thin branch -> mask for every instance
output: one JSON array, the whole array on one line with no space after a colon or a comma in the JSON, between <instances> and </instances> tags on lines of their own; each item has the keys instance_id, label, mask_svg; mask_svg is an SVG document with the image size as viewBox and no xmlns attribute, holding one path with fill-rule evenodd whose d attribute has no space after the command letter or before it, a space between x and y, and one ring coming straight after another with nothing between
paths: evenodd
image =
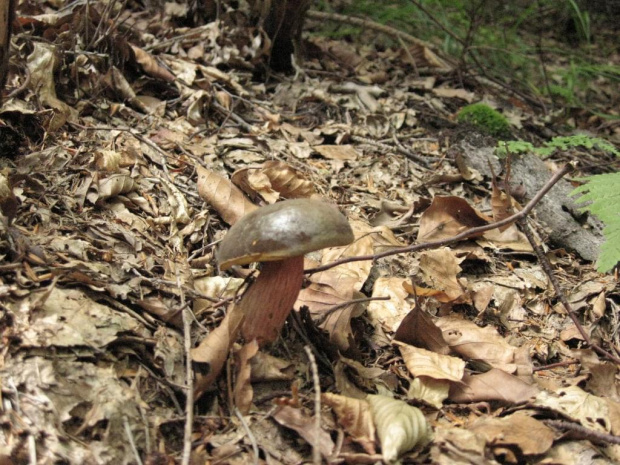
<instances>
[{"instance_id":1,"label":"thin branch","mask_svg":"<svg viewBox=\"0 0 620 465\"><path fill-rule=\"evenodd\" d=\"M518 221L518 222L533 248L543 269L547 275L554 289L556 295L559 299L582 337L585 343L598 353L620 365L620 359L612 354L604 350L603 348L592 342L590 337L581 324L577 315L572 308L555 275L547 257L542 249L535 239L531 229L524 218Z\"/></svg>"},{"instance_id":2,"label":"thin branch","mask_svg":"<svg viewBox=\"0 0 620 465\"><path fill-rule=\"evenodd\" d=\"M577 424L559 420L547 420L543 423L564 430L569 430L574 433L583 438L597 443L610 444L620 444L620 437L602 432L589 429Z\"/></svg>"},{"instance_id":3,"label":"thin branch","mask_svg":"<svg viewBox=\"0 0 620 465\"><path fill-rule=\"evenodd\" d=\"M388 256L419 251L441 247L478 235L484 232L508 225L525 218L551 188L564 176L575 169L572 164L567 164L555 173L525 207L520 211L500 221L469 229L453 237L434 241L397 248L376 254L357 256L344 258L312 269L305 270L305 274L312 274L329 269L346 263L369 260L374 261Z\"/></svg>"},{"instance_id":4,"label":"thin branch","mask_svg":"<svg viewBox=\"0 0 620 465\"><path fill-rule=\"evenodd\" d=\"M307 345L304 349L309 360L313 378L313 382L315 394L314 419L315 438L312 444L313 460L314 465L321 465L321 456L319 444L321 428L321 390L317 364L313 353L311 347Z\"/></svg>"}]
</instances>

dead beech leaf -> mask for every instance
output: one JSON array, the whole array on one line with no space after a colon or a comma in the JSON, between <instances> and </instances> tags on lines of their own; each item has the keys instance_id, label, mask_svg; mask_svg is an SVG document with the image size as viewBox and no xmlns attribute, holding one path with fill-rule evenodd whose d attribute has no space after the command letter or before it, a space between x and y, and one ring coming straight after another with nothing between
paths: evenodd
<instances>
[{"instance_id":1,"label":"dead beech leaf","mask_svg":"<svg viewBox=\"0 0 620 465\"><path fill-rule=\"evenodd\" d=\"M467 201L459 197L451 196L435 196L430 207L423 213L420 219L420 227L417 238L418 242L437 240L453 237L468 229L488 224L490 219L470 206Z\"/></svg>"},{"instance_id":2,"label":"dead beech leaf","mask_svg":"<svg viewBox=\"0 0 620 465\"><path fill-rule=\"evenodd\" d=\"M474 375L465 374L461 383L455 383L451 385L449 397L451 401L458 403L465 403L487 401L497 401L506 404L511 404L524 402L538 394L539 390L536 386L527 383L521 379L505 372L505 371L494 368L485 373Z\"/></svg>"},{"instance_id":3,"label":"dead beech leaf","mask_svg":"<svg viewBox=\"0 0 620 465\"><path fill-rule=\"evenodd\" d=\"M110 173L116 172L120 169L121 155L118 151L112 150L100 149L95 152L95 161L97 169Z\"/></svg>"},{"instance_id":4,"label":"dead beech leaf","mask_svg":"<svg viewBox=\"0 0 620 465\"><path fill-rule=\"evenodd\" d=\"M136 303L142 308L162 321L178 328L183 328L182 313L177 310L179 309L167 305L160 297L148 297L138 300Z\"/></svg>"},{"instance_id":5,"label":"dead beech leaf","mask_svg":"<svg viewBox=\"0 0 620 465\"><path fill-rule=\"evenodd\" d=\"M65 121L76 121L78 114L76 110L57 98L56 85L54 81L54 71L58 62L55 45L45 43L36 41L32 44L33 50L27 59L27 66L31 77L29 86L36 94L39 101L44 105L52 108L58 111L60 118L55 124L55 130L63 125Z\"/></svg>"},{"instance_id":6,"label":"dead beech leaf","mask_svg":"<svg viewBox=\"0 0 620 465\"><path fill-rule=\"evenodd\" d=\"M458 263L463 262L463 258L457 258L456 253L449 248L445 247L440 249L425 251L420 254L420 269L423 273L425 282L431 285L435 289L445 292L450 301L463 300L466 298L466 290L457 277L462 270Z\"/></svg>"},{"instance_id":7,"label":"dead beech leaf","mask_svg":"<svg viewBox=\"0 0 620 465\"><path fill-rule=\"evenodd\" d=\"M192 360L196 363L206 365L206 370L198 370L194 386L196 398L199 398L215 380L219 374L228 356L230 350L238 335L245 316L244 312L239 310L239 307L232 305L224 318L217 327L213 330L201 341L199 345L191 350L191 354Z\"/></svg>"},{"instance_id":8,"label":"dead beech leaf","mask_svg":"<svg viewBox=\"0 0 620 465\"><path fill-rule=\"evenodd\" d=\"M449 347L443 336L441 329L437 327L430 316L425 311L415 306L404 318L398 328L394 336L394 340L400 342L407 344L424 348L439 354L447 355L450 351Z\"/></svg>"},{"instance_id":9,"label":"dead beech leaf","mask_svg":"<svg viewBox=\"0 0 620 465\"><path fill-rule=\"evenodd\" d=\"M251 381L256 382L275 381L292 380L294 377L294 370L297 368L289 361L282 359L261 351L251 358L250 362L252 369L252 374Z\"/></svg>"},{"instance_id":10,"label":"dead beech leaf","mask_svg":"<svg viewBox=\"0 0 620 465\"><path fill-rule=\"evenodd\" d=\"M98 185L98 200L103 200L112 197L130 192L135 190L136 184L134 180L129 175L123 174L116 174L99 180Z\"/></svg>"},{"instance_id":11,"label":"dead beech leaf","mask_svg":"<svg viewBox=\"0 0 620 465\"><path fill-rule=\"evenodd\" d=\"M280 197L279 193L274 190L269 179L264 172L259 169L249 168L242 168L242 169L235 171L231 177L231 181L243 191L247 195L252 199L256 200L258 196L262 197L267 203L272 204L276 202Z\"/></svg>"},{"instance_id":12,"label":"dead beech leaf","mask_svg":"<svg viewBox=\"0 0 620 465\"><path fill-rule=\"evenodd\" d=\"M400 343L396 343L400 351L409 372L416 376L425 376L430 378L450 381L455 382L460 382L463 377L466 363L462 360L456 357L438 354L424 349Z\"/></svg>"},{"instance_id":13,"label":"dead beech leaf","mask_svg":"<svg viewBox=\"0 0 620 465\"><path fill-rule=\"evenodd\" d=\"M596 396L589 393L577 386L571 386L558 389L554 392L541 391L537 396L533 405L550 409L578 422L584 427L595 430L616 435L620 434L620 404L610 399Z\"/></svg>"},{"instance_id":14,"label":"dead beech leaf","mask_svg":"<svg viewBox=\"0 0 620 465\"><path fill-rule=\"evenodd\" d=\"M355 160L360 156L354 147L349 145L319 145L313 147L315 151L324 157L333 160L347 161L351 161Z\"/></svg>"},{"instance_id":15,"label":"dead beech leaf","mask_svg":"<svg viewBox=\"0 0 620 465\"><path fill-rule=\"evenodd\" d=\"M398 459L400 455L411 450L417 446L423 446L432 440L432 431L421 411L417 408L409 405L406 402L382 395L370 395L366 398L371 406L372 415L380 442L384 461L390 463Z\"/></svg>"},{"instance_id":16,"label":"dead beech leaf","mask_svg":"<svg viewBox=\"0 0 620 465\"><path fill-rule=\"evenodd\" d=\"M351 340L353 339L352 330L350 322L352 318L360 313L361 306L357 304L343 305L359 295L354 287L358 280L356 277L341 273L338 268L324 271L310 277L312 282L307 288L302 289L294 306L298 310L303 306L307 306L313 319L320 321L319 327L328 332L330 339L341 351L346 352L350 347Z\"/></svg>"},{"instance_id":17,"label":"dead beech leaf","mask_svg":"<svg viewBox=\"0 0 620 465\"><path fill-rule=\"evenodd\" d=\"M301 173L284 162L276 160L265 161L262 169L264 173L270 180L272 188L285 198L308 198L317 195L317 193L312 182L304 178Z\"/></svg>"},{"instance_id":18,"label":"dead beech leaf","mask_svg":"<svg viewBox=\"0 0 620 465\"><path fill-rule=\"evenodd\" d=\"M235 404L240 411L244 415L248 413L252 404L253 394L253 389L250 382L252 369L251 364L251 359L258 353L259 347L258 343L255 338L235 351L236 369L236 381L234 387L233 396Z\"/></svg>"},{"instance_id":19,"label":"dead beech leaf","mask_svg":"<svg viewBox=\"0 0 620 465\"><path fill-rule=\"evenodd\" d=\"M443 403L449 396L449 390L452 383L446 380L436 379L424 376L418 376L413 379L407 392L407 398L418 401L422 401L434 407L439 410L443 407Z\"/></svg>"},{"instance_id":20,"label":"dead beech leaf","mask_svg":"<svg viewBox=\"0 0 620 465\"><path fill-rule=\"evenodd\" d=\"M200 166L196 166L198 177L197 185L199 194L203 200L210 204L220 215L224 221L231 225L238 221L241 217L258 208L247 199L240 190L227 179L212 171L205 169Z\"/></svg>"},{"instance_id":21,"label":"dead beech leaf","mask_svg":"<svg viewBox=\"0 0 620 465\"><path fill-rule=\"evenodd\" d=\"M485 437L489 444L493 448L510 448L517 447L524 456L541 455L547 452L551 447L555 438L554 431L543 423L521 412L518 412L509 416L501 418L480 418L467 428L468 429Z\"/></svg>"},{"instance_id":22,"label":"dead beech leaf","mask_svg":"<svg viewBox=\"0 0 620 465\"><path fill-rule=\"evenodd\" d=\"M159 64L155 58L151 54L136 46L130 45L136 57L136 61L149 76L160 79L167 82L172 82L175 80L175 76L165 68Z\"/></svg>"},{"instance_id":23,"label":"dead beech leaf","mask_svg":"<svg viewBox=\"0 0 620 465\"><path fill-rule=\"evenodd\" d=\"M375 444L375 426L370 411L369 405L366 400L353 398L329 393L326 393L321 396L323 403L332 408L336 415L339 424L354 441L361 445L364 450L369 454L373 455L376 453Z\"/></svg>"},{"instance_id":24,"label":"dead beech leaf","mask_svg":"<svg viewBox=\"0 0 620 465\"><path fill-rule=\"evenodd\" d=\"M375 282L373 288L372 297L389 297L389 300L376 300L370 302L367 309L367 313L371 321L375 325L380 325L386 330L392 332L397 330L401 322L408 312L409 305L405 300L407 293L402 285L403 278L387 276L389 277L379 277Z\"/></svg>"},{"instance_id":25,"label":"dead beech leaf","mask_svg":"<svg viewBox=\"0 0 620 465\"><path fill-rule=\"evenodd\" d=\"M461 318L448 316L436 320L437 326L442 329L444 338L454 352L466 359L485 362L491 366L502 370L508 373L518 373L523 376L531 374L531 362L527 360L521 360L517 348L512 346L502 338L492 326L482 328L470 321Z\"/></svg>"},{"instance_id":26,"label":"dead beech leaf","mask_svg":"<svg viewBox=\"0 0 620 465\"><path fill-rule=\"evenodd\" d=\"M325 458L330 457L335 449L335 445L327 432L321 428L317 435L314 419L305 414L302 410L288 406L281 406L272 416L279 424L295 431L312 446L319 448L321 455Z\"/></svg>"}]
</instances>

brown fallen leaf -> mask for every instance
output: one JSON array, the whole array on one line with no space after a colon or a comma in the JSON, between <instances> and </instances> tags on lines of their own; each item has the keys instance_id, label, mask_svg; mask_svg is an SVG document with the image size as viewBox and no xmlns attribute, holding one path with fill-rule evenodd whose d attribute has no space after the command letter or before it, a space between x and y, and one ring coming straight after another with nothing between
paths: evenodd
<instances>
[{"instance_id":1,"label":"brown fallen leaf","mask_svg":"<svg viewBox=\"0 0 620 465\"><path fill-rule=\"evenodd\" d=\"M312 182L304 177L300 172L283 162L276 160L272 160L263 163L263 171L271 183L272 188L285 198L309 198L318 195Z\"/></svg>"},{"instance_id":2,"label":"brown fallen leaf","mask_svg":"<svg viewBox=\"0 0 620 465\"><path fill-rule=\"evenodd\" d=\"M326 431L321 428L317 435L314 418L309 417L300 409L287 406L281 406L272 416L279 424L295 431L313 447L317 447L324 458L330 457L335 449L335 445L330 436Z\"/></svg>"},{"instance_id":3,"label":"brown fallen leaf","mask_svg":"<svg viewBox=\"0 0 620 465\"><path fill-rule=\"evenodd\" d=\"M399 326L394 336L394 340L407 344L427 349L436 353L446 355L450 352L450 348L444 338L441 329L436 326L430 315L420 308L414 307L405 317Z\"/></svg>"},{"instance_id":4,"label":"brown fallen leaf","mask_svg":"<svg viewBox=\"0 0 620 465\"><path fill-rule=\"evenodd\" d=\"M501 418L481 418L467 428L470 430L485 437L490 447L494 449L500 447L518 448L522 455L528 456L535 455L541 455L547 452L553 444L554 438L554 431L543 423L533 418L522 412L518 412L509 416Z\"/></svg>"},{"instance_id":5,"label":"brown fallen leaf","mask_svg":"<svg viewBox=\"0 0 620 465\"><path fill-rule=\"evenodd\" d=\"M422 252L420 256L420 269L423 274L425 282L429 284L435 289L443 291L451 301L468 301L465 288L457 276L462 271L459 265L465 258L458 258L452 249L445 247L444 248Z\"/></svg>"},{"instance_id":6,"label":"brown fallen leaf","mask_svg":"<svg viewBox=\"0 0 620 465\"><path fill-rule=\"evenodd\" d=\"M326 393L321 396L323 403L333 409L340 425L353 440L362 446L367 453L372 455L376 453L375 442L375 429L374 422L371 415L369 405L366 400L348 397L329 393Z\"/></svg>"},{"instance_id":7,"label":"brown fallen leaf","mask_svg":"<svg viewBox=\"0 0 620 465\"><path fill-rule=\"evenodd\" d=\"M224 221L231 225L238 221L241 217L258 208L245 197L242 192L227 179L216 173L196 165L198 176L197 186L199 194L203 200L211 205L220 215Z\"/></svg>"},{"instance_id":8,"label":"brown fallen leaf","mask_svg":"<svg viewBox=\"0 0 620 465\"><path fill-rule=\"evenodd\" d=\"M252 404L253 394L253 389L250 382L252 369L251 360L258 352L259 349L258 342L254 339L241 347L235 351L236 371L236 380L233 393L235 404L239 410L244 415L248 413Z\"/></svg>"},{"instance_id":9,"label":"brown fallen leaf","mask_svg":"<svg viewBox=\"0 0 620 465\"><path fill-rule=\"evenodd\" d=\"M154 56L139 47L132 45L130 45L135 55L136 61L149 76L160 79L167 82L172 82L175 80L175 76L169 71L158 63Z\"/></svg>"},{"instance_id":10,"label":"brown fallen leaf","mask_svg":"<svg viewBox=\"0 0 620 465\"><path fill-rule=\"evenodd\" d=\"M497 401L507 404L511 404L523 402L537 395L539 390L536 386L529 384L517 377L498 369L494 368L485 373L474 375L470 375L466 374L463 378L461 383L452 384L449 396L450 400L457 403L465 403L487 401Z\"/></svg>"},{"instance_id":11,"label":"brown fallen leaf","mask_svg":"<svg viewBox=\"0 0 620 465\"><path fill-rule=\"evenodd\" d=\"M453 196L435 196L431 205L422 215L420 219L420 227L417 238L419 242L443 239L455 236L467 229L488 224L491 219L471 207L467 201L459 197Z\"/></svg>"},{"instance_id":12,"label":"brown fallen leaf","mask_svg":"<svg viewBox=\"0 0 620 465\"><path fill-rule=\"evenodd\" d=\"M237 306L233 305L219 325L214 329L203 339L199 345L191 350L191 356L193 361L197 363L206 365L206 370L204 374L197 370L196 379L194 385L195 397L199 398L215 380L223 367L233 343L236 340L245 317L243 311L239 310Z\"/></svg>"}]
</instances>

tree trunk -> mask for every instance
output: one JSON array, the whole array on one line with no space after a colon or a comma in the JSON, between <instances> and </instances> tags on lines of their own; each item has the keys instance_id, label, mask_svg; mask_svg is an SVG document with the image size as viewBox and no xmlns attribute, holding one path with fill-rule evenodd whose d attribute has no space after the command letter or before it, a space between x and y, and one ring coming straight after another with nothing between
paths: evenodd
<instances>
[{"instance_id":1,"label":"tree trunk","mask_svg":"<svg viewBox=\"0 0 620 465\"><path fill-rule=\"evenodd\" d=\"M14 12L15 4L14 0L0 0L0 105L2 102L2 95L8 74L11 28Z\"/></svg>"},{"instance_id":2,"label":"tree trunk","mask_svg":"<svg viewBox=\"0 0 620 465\"><path fill-rule=\"evenodd\" d=\"M312 0L252 0L252 13L258 22L258 26L262 27L272 42L270 60L270 67L277 71L289 71L293 70L292 59L293 54L299 61L301 57L301 37L304 21Z\"/></svg>"}]
</instances>

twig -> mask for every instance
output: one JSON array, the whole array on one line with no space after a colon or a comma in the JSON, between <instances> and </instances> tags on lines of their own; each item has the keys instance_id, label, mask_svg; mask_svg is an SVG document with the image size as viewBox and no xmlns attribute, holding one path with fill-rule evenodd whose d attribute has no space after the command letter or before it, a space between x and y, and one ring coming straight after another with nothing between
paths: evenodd
<instances>
[{"instance_id":1,"label":"twig","mask_svg":"<svg viewBox=\"0 0 620 465\"><path fill-rule=\"evenodd\" d=\"M581 324L577 315L574 311L560 285L544 252L536 240L525 218L520 218L518 222L533 248L543 269L547 275L554 289L556 295L560 300L572 321L587 345L601 355L609 359L620 365L620 359L602 348L593 342Z\"/></svg>"},{"instance_id":2,"label":"twig","mask_svg":"<svg viewBox=\"0 0 620 465\"><path fill-rule=\"evenodd\" d=\"M126 416L123 416L123 423L126 435L131 449L134 455L136 461L138 465L143 465L139 452L136 446L129 422Z\"/></svg>"},{"instance_id":3,"label":"twig","mask_svg":"<svg viewBox=\"0 0 620 465\"><path fill-rule=\"evenodd\" d=\"M259 452L258 445L256 439L251 430L248 424L238 408L235 406L233 410L236 415L240 421L251 443L254 455L254 462L253 460L254 465L258 465L259 461Z\"/></svg>"},{"instance_id":4,"label":"twig","mask_svg":"<svg viewBox=\"0 0 620 465\"><path fill-rule=\"evenodd\" d=\"M599 443L610 444L620 444L620 436L613 435L593 430L584 427L580 425L560 420L545 420L544 423L551 426L562 429L571 431L586 439Z\"/></svg>"},{"instance_id":5,"label":"twig","mask_svg":"<svg viewBox=\"0 0 620 465\"><path fill-rule=\"evenodd\" d=\"M556 172L522 210L500 221L477 227L468 229L461 233L453 237L440 240L396 248L380 253L376 254L348 257L317 267L311 269L305 270L305 274L311 274L333 268L342 264L359 261L366 261L370 260L375 261L381 258L397 254L408 253L445 246L480 234L487 231L511 224L527 216L530 212L540 201L544 196L561 178L574 169L573 164L567 164Z\"/></svg>"},{"instance_id":6,"label":"twig","mask_svg":"<svg viewBox=\"0 0 620 465\"><path fill-rule=\"evenodd\" d=\"M317 364L314 355L310 346L306 345L304 349L309 360L312 374L315 394L314 401L314 421L315 437L312 446L313 465L321 465L321 456L319 444L321 428L321 390Z\"/></svg>"},{"instance_id":7,"label":"twig","mask_svg":"<svg viewBox=\"0 0 620 465\"><path fill-rule=\"evenodd\" d=\"M368 31L368 29L383 33L394 38L401 39L407 42L426 48L429 55L430 61L434 61L439 68L449 68L449 64L446 59L441 58L432 51L435 47L431 44L404 32L386 25L380 24L368 19L349 16L333 13L329 13L312 10L307 11L307 18L316 19L322 21L330 20L353 25L358 26Z\"/></svg>"},{"instance_id":8,"label":"twig","mask_svg":"<svg viewBox=\"0 0 620 465\"><path fill-rule=\"evenodd\" d=\"M559 362L541 366L533 367L533 371L536 372L540 371L549 370L555 368L568 366L581 363L577 360L569 360L567 361Z\"/></svg>"},{"instance_id":9,"label":"twig","mask_svg":"<svg viewBox=\"0 0 620 465\"><path fill-rule=\"evenodd\" d=\"M369 297L349 300L340 304L331 307L326 310L317 318L312 321L318 326L324 322L327 318L331 314L340 309L359 303L363 303L373 301L385 301L390 300L390 296L382 296L378 297Z\"/></svg>"},{"instance_id":10,"label":"twig","mask_svg":"<svg viewBox=\"0 0 620 465\"><path fill-rule=\"evenodd\" d=\"M182 465L189 465L191 457L191 447L192 443L191 439L193 424L194 397L193 378L193 373L191 353L191 325L193 318L191 317L189 308L185 305L185 295L180 282L180 274L177 266L176 273L177 286L180 292L180 302L183 309L182 314L184 334L184 348L186 363L186 381L185 390L186 395L184 439L183 446Z\"/></svg>"}]
</instances>

